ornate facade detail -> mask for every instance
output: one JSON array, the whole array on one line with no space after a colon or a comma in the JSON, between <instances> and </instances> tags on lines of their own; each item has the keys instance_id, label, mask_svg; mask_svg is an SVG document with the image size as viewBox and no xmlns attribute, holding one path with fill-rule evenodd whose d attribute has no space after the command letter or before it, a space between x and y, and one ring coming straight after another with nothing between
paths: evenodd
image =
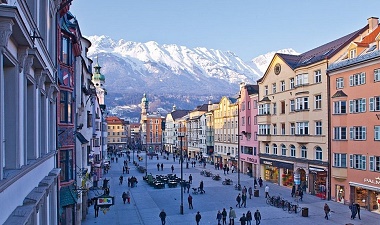
<instances>
[{"instance_id":1,"label":"ornate facade detail","mask_svg":"<svg viewBox=\"0 0 380 225\"><path fill-rule=\"evenodd\" d=\"M25 58L24 67L24 74L29 80L33 81L34 84L35 82L35 81L34 77L30 74L30 70L33 64L34 56L32 55L28 55L26 59Z\"/></svg>"},{"instance_id":2,"label":"ornate facade detail","mask_svg":"<svg viewBox=\"0 0 380 225\"><path fill-rule=\"evenodd\" d=\"M12 20L8 19L6 20L0 20L0 49L3 51L2 49L4 49L7 47L9 39L12 33L12 28L13 24L14 24Z\"/></svg>"},{"instance_id":3,"label":"ornate facade detail","mask_svg":"<svg viewBox=\"0 0 380 225\"><path fill-rule=\"evenodd\" d=\"M23 70L25 64L26 58L28 55L28 51L29 47L25 46L20 46L18 49L17 54L17 58L19 65L19 72L20 74Z\"/></svg>"}]
</instances>

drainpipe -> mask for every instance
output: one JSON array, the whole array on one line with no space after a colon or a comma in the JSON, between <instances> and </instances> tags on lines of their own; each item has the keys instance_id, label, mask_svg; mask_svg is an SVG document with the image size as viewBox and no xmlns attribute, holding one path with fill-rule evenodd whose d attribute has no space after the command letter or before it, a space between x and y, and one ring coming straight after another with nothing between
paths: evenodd
<instances>
[{"instance_id":1,"label":"drainpipe","mask_svg":"<svg viewBox=\"0 0 380 225\"><path fill-rule=\"evenodd\" d=\"M331 147L331 125L331 111L330 88L330 79L328 71L327 72L328 66L328 60L326 56L327 65L326 69L327 91L327 100L328 108L327 106L328 114L328 138L327 142L328 144L328 162L327 180L328 184L327 189L327 200L331 200L331 157L332 159L331 152L332 154Z\"/></svg>"}]
</instances>

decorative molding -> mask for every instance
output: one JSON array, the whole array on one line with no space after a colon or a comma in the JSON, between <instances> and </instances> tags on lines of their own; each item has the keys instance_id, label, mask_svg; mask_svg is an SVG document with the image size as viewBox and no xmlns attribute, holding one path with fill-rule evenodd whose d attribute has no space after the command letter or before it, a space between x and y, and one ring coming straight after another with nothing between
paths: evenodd
<instances>
[{"instance_id":1,"label":"decorative molding","mask_svg":"<svg viewBox=\"0 0 380 225\"><path fill-rule=\"evenodd\" d=\"M17 50L17 58L19 65L19 72L20 74L23 70L25 64L26 58L28 55L28 51L29 47L27 46L20 46Z\"/></svg>"},{"instance_id":2,"label":"decorative molding","mask_svg":"<svg viewBox=\"0 0 380 225\"><path fill-rule=\"evenodd\" d=\"M14 24L14 22L12 20L8 19L7 20L3 19L1 20L0 21L0 48L7 48L9 39L12 33L12 27Z\"/></svg>"},{"instance_id":3,"label":"decorative molding","mask_svg":"<svg viewBox=\"0 0 380 225\"><path fill-rule=\"evenodd\" d=\"M25 60L24 65L23 72L24 70L24 76L27 77L32 78L34 81L35 79L30 73L31 68L33 64L34 58L34 56L32 55L28 55Z\"/></svg>"}]
</instances>

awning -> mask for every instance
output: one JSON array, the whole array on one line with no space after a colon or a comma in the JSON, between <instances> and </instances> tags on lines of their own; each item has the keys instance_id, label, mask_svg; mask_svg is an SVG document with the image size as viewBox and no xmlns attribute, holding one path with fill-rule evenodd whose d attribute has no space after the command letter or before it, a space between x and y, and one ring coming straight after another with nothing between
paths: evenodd
<instances>
[{"instance_id":1,"label":"awning","mask_svg":"<svg viewBox=\"0 0 380 225\"><path fill-rule=\"evenodd\" d=\"M60 207L64 207L70 205L76 204L77 200L77 195L73 189L72 187L68 186L66 187L62 187L60 190Z\"/></svg>"},{"instance_id":2,"label":"awning","mask_svg":"<svg viewBox=\"0 0 380 225\"><path fill-rule=\"evenodd\" d=\"M90 142L79 132L74 133L76 134L76 136L81 143L82 144L86 144Z\"/></svg>"},{"instance_id":3,"label":"awning","mask_svg":"<svg viewBox=\"0 0 380 225\"><path fill-rule=\"evenodd\" d=\"M350 186L360 187L361 188L370 190L378 192L380 192L380 188L378 187L376 187L368 185L358 183L354 182L349 182Z\"/></svg>"}]
</instances>

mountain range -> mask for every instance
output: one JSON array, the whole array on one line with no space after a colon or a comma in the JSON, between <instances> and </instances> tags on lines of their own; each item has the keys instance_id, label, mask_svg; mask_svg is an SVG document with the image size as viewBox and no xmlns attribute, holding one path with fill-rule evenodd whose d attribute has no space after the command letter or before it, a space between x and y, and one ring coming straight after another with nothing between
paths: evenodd
<instances>
[{"instance_id":1,"label":"mountain range","mask_svg":"<svg viewBox=\"0 0 380 225\"><path fill-rule=\"evenodd\" d=\"M198 100L193 104L204 103L208 100L218 101L221 96L226 95L230 96L238 92L239 83L254 84L263 74L276 52L291 54L299 54L292 49L285 49L268 53L254 58L250 62L245 62L234 53L230 51L223 51L201 47L193 48L171 44L161 45L153 41L144 43L121 40L116 41L107 36L86 36L92 43L87 55L102 67L101 71L106 77L105 85L110 98L106 98L106 104L112 107L138 104L143 93L147 93L149 99L160 99L164 97L168 99L168 106L162 108L170 110L173 104L178 106L182 104L171 103L170 99L178 99L192 107L191 101ZM137 98L129 99L132 95Z\"/></svg>"}]
</instances>

